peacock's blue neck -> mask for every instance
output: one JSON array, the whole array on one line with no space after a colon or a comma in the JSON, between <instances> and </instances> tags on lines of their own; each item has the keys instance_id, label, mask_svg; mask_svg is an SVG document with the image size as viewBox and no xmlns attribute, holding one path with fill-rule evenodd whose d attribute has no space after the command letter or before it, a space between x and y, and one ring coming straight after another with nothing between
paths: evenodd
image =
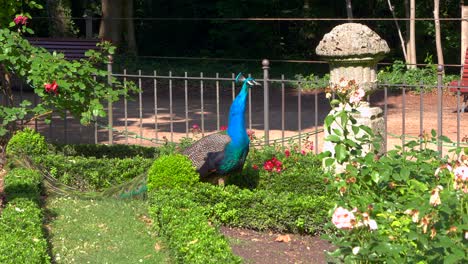
<instances>
[{"instance_id":1,"label":"peacock's blue neck","mask_svg":"<svg viewBox=\"0 0 468 264\"><path fill-rule=\"evenodd\" d=\"M227 133L231 138L231 144L238 146L248 146L249 142L249 138L247 134L245 122L245 114L246 102L248 95L248 87L247 83L244 83L240 92L237 96L232 104L230 109L229 120L228 126Z\"/></svg>"}]
</instances>

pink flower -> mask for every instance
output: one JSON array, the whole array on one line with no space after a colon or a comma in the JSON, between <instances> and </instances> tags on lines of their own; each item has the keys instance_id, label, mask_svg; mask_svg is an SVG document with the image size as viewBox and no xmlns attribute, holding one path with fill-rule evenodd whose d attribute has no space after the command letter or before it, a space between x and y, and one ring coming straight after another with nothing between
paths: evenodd
<instances>
[{"instance_id":1,"label":"pink flower","mask_svg":"<svg viewBox=\"0 0 468 264\"><path fill-rule=\"evenodd\" d=\"M44 86L46 92L49 93L53 92L54 93L57 95L58 93L58 86L55 80L51 83L45 83Z\"/></svg>"},{"instance_id":2,"label":"pink flower","mask_svg":"<svg viewBox=\"0 0 468 264\"><path fill-rule=\"evenodd\" d=\"M301 154L303 155L307 155L306 154L305 150L301 150Z\"/></svg>"},{"instance_id":3,"label":"pink flower","mask_svg":"<svg viewBox=\"0 0 468 264\"><path fill-rule=\"evenodd\" d=\"M452 171L454 172L455 180L467 181L468 179L468 167L466 166L461 166L454 169L456 170Z\"/></svg>"},{"instance_id":4,"label":"pink flower","mask_svg":"<svg viewBox=\"0 0 468 264\"><path fill-rule=\"evenodd\" d=\"M220 131L226 131L227 130L227 126L221 126L220 129Z\"/></svg>"},{"instance_id":5,"label":"pink flower","mask_svg":"<svg viewBox=\"0 0 468 264\"><path fill-rule=\"evenodd\" d=\"M365 93L364 89L360 88L359 88L353 92L350 97L349 102L352 104L359 103L365 95Z\"/></svg>"},{"instance_id":6,"label":"pink flower","mask_svg":"<svg viewBox=\"0 0 468 264\"><path fill-rule=\"evenodd\" d=\"M21 15L19 15L15 17L13 21L16 25L26 25L28 18L28 17Z\"/></svg>"},{"instance_id":7,"label":"pink flower","mask_svg":"<svg viewBox=\"0 0 468 264\"><path fill-rule=\"evenodd\" d=\"M353 227L353 222L355 221L355 217L353 213L341 207L338 207L334 212L332 218L332 222L337 228L342 229L352 229Z\"/></svg>"},{"instance_id":8,"label":"pink flower","mask_svg":"<svg viewBox=\"0 0 468 264\"><path fill-rule=\"evenodd\" d=\"M290 157L291 153L290 150L286 149L284 153L286 157Z\"/></svg>"},{"instance_id":9,"label":"pink flower","mask_svg":"<svg viewBox=\"0 0 468 264\"><path fill-rule=\"evenodd\" d=\"M436 188L432 190L430 199L429 203L433 206L436 206L441 204L441 201L439 193L443 188L443 187L439 185Z\"/></svg>"},{"instance_id":10,"label":"pink flower","mask_svg":"<svg viewBox=\"0 0 468 264\"><path fill-rule=\"evenodd\" d=\"M199 125L197 124L193 124L192 127L192 129L197 130L195 129L199 129Z\"/></svg>"}]
</instances>

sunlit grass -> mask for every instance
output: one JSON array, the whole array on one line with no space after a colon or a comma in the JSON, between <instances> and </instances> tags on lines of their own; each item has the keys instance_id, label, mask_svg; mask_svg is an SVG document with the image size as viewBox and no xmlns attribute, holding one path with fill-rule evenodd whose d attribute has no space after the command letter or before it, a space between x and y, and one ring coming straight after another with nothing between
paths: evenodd
<instances>
[{"instance_id":1,"label":"sunlit grass","mask_svg":"<svg viewBox=\"0 0 468 264\"><path fill-rule=\"evenodd\" d=\"M49 240L52 246L52 255L56 263L169 263L168 253L162 248L159 240L150 229L149 220L146 216L146 202L140 200L124 201L112 199L98 200L85 200L74 198L57 197L59 198L49 198L47 203L50 219L47 225L50 236Z\"/></svg>"}]
</instances>

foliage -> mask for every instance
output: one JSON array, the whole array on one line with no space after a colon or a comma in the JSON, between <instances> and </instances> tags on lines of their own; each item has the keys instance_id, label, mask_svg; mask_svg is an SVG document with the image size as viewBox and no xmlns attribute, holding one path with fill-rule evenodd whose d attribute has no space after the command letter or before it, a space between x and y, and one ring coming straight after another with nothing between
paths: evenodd
<instances>
[{"instance_id":1,"label":"foliage","mask_svg":"<svg viewBox=\"0 0 468 264\"><path fill-rule=\"evenodd\" d=\"M154 225L159 235L164 237L167 245L175 257L176 263L241 263L241 259L233 254L226 239L210 224L206 216L206 209L190 199L183 195L188 193L186 189L180 189L176 187L175 189L168 189L150 193L150 215L154 221Z\"/></svg>"},{"instance_id":2,"label":"foliage","mask_svg":"<svg viewBox=\"0 0 468 264\"><path fill-rule=\"evenodd\" d=\"M426 85L420 89L422 89L425 91L429 91L436 87L438 78L437 65L433 64L432 60L432 56L427 56L425 60L426 66L412 69L407 69L406 65L403 61L399 60L395 60L392 65L380 70L377 76L379 83L389 85L400 84L404 84L413 87L418 87L421 85ZM442 83L446 84L460 77L457 75L444 75Z\"/></svg>"},{"instance_id":3,"label":"foliage","mask_svg":"<svg viewBox=\"0 0 468 264\"><path fill-rule=\"evenodd\" d=\"M187 157L183 155L179 154L170 155L162 156L156 159L148 171L148 175L147 186L149 191L156 190L163 188L184 187L188 187L199 181L199 176L195 168L192 164L191 160Z\"/></svg>"},{"instance_id":4,"label":"foliage","mask_svg":"<svg viewBox=\"0 0 468 264\"><path fill-rule=\"evenodd\" d=\"M42 179L41 175L36 171L28 169L22 168L15 168L9 172L5 178L5 193L7 194L7 198L11 200L22 197L37 202L41 191L39 187L41 183Z\"/></svg>"},{"instance_id":5,"label":"foliage","mask_svg":"<svg viewBox=\"0 0 468 264\"><path fill-rule=\"evenodd\" d=\"M47 169L50 174L60 182L83 191L99 191L114 185L120 184L146 172L152 163L152 159L143 158L138 156L131 158L126 158L122 159L116 158L108 158L82 157L79 156L69 157L61 155L50 154L41 156L36 158L35 162L43 168Z\"/></svg>"},{"instance_id":6,"label":"foliage","mask_svg":"<svg viewBox=\"0 0 468 264\"><path fill-rule=\"evenodd\" d=\"M447 157L440 159L438 153L427 146L428 142L436 142L436 134L433 130L432 135L423 135L420 140L407 143L404 148L399 148L388 152L382 156L377 154L380 143L369 128L358 124L354 116L358 111L360 103L349 103L350 97L344 96L337 99L340 107L335 108L335 112L325 118L325 126L329 134L326 139L334 144L334 153L327 152L323 154L325 166L332 167L325 175L328 193L334 194L335 207L329 210L333 214L332 221L328 226L337 228L336 232L327 237L339 248L329 256L333 256L335 261L353 262L428 263L456 263L467 258L465 247L468 203L465 188L468 169L464 158L451 165L455 168L465 168L467 173L459 177L454 170L450 172L442 168L447 168Z\"/></svg>"},{"instance_id":7,"label":"foliage","mask_svg":"<svg viewBox=\"0 0 468 264\"><path fill-rule=\"evenodd\" d=\"M5 193L8 199L6 206L2 211L0 218L0 263L51 263L48 253L48 247L42 227L43 217L41 209L39 205L40 183L41 178L37 172L27 169L14 169L7 174L5 178Z\"/></svg>"},{"instance_id":8,"label":"foliage","mask_svg":"<svg viewBox=\"0 0 468 264\"><path fill-rule=\"evenodd\" d=\"M301 89L306 90L311 90L322 89L328 87L330 79L330 75L328 74L323 75L322 77L318 76L313 73L312 74L304 76L300 74L295 75L295 79L296 79L300 82L296 85L301 87Z\"/></svg>"},{"instance_id":9,"label":"foliage","mask_svg":"<svg viewBox=\"0 0 468 264\"><path fill-rule=\"evenodd\" d=\"M276 145L265 146L261 148L252 148L249 153L242 175L233 174L228 177L227 183L251 189L263 190L267 190L278 193L285 192L290 192L305 195L322 195L325 190L322 177L321 160L315 155L311 153L313 149L313 142L307 137L302 143L302 151L299 151L299 145L290 143L289 148L285 148L278 144ZM280 172L276 171L267 171L264 166L267 160L271 160L274 157L282 163Z\"/></svg>"},{"instance_id":10,"label":"foliage","mask_svg":"<svg viewBox=\"0 0 468 264\"><path fill-rule=\"evenodd\" d=\"M34 9L42 9L42 6L35 1L27 0L19 1L1 0L0 3L1 8L0 13L0 28L5 28L12 25L12 21L16 14L20 14L29 18L31 18L31 16L28 12L24 12L25 7L31 10Z\"/></svg>"},{"instance_id":11,"label":"foliage","mask_svg":"<svg viewBox=\"0 0 468 264\"><path fill-rule=\"evenodd\" d=\"M92 144L78 144L76 145L64 144L53 145L54 152L57 154L61 154L65 156L79 156L101 158L131 158L137 156L144 158L154 158L158 156L161 151L161 148L148 147L136 145L126 145L116 144L112 145Z\"/></svg>"},{"instance_id":12,"label":"foliage","mask_svg":"<svg viewBox=\"0 0 468 264\"><path fill-rule=\"evenodd\" d=\"M108 101L116 101L121 96L126 95L128 90L136 90L135 86L129 83L124 86L114 78L111 78L112 87L102 80L107 76L107 71L98 68L102 63L107 61L107 54L112 54L115 49L106 42L100 44L102 51L89 51L85 54L90 58L72 61L65 60L63 53L49 53L45 49L32 46L27 40L22 37L20 32L14 32L5 28L0 30L0 52L1 90L8 100L6 105L0 107L0 114L2 121L0 125L0 136L6 141L4 136L10 136L6 133L16 130L17 121L23 120L25 124L34 119L43 118L49 119L53 113L63 114L66 110L80 120L82 124L88 124L97 118L105 116L103 102ZM36 95L42 100L35 107L28 100L24 100L17 106L13 105L12 87L10 81L13 75L25 81L33 88Z\"/></svg>"},{"instance_id":13,"label":"foliage","mask_svg":"<svg viewBox=\"0 0 468 264\"><path fill-rule=\"evenodd\" d=\"M48 153L48 146L45 140L44 136L29 128L26 128L21 131L17 131L8 143L6 150L7 154L11 156L22 154L33 156L42 155Z\"/></svg>"},{"instance_id":14,"label":"foliage","mask_svg":"<svg viewBox=\"0 0 468 264\"><path fill-rule=\"evenodd\" d=\"M157 200L166 199L177 201L189 200L205 208L205 213L209 216L211 221L215 221L230 226L243 227L258 230L272 230L280 232L288 232L314 234L324 232L323 221L327 214L327 207L331 206L326 196L316 195L302 195L291 192L284 192L278 193L266 190L257 190L239 189L238 187L231 185L224 188L205 183L198 183L192 187L184 189L175 189L161 190L157 192L153 192L152 197Z\"/></svg>"}]
</instances>

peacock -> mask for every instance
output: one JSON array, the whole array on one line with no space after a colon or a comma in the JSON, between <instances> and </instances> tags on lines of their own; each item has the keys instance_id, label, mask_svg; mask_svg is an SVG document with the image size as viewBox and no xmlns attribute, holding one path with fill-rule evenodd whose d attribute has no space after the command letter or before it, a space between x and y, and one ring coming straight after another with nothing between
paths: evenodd
<instances>
[{"instance_id":1,"label":"peacock","mask_svg":"<svg viewBox=\"0 0 468 264\"><path fill-rule=\"evenodd\" d=\"M188 156L200 175L201 179L205 179L213 174L220 175L219 183L224 184L224 176L230 173L241 171L245 162L249 149L250 140L246 130L245 119L245 115L246 101L248 97L249 88L255 86L261 85L251 77L245 78L240 72L236 78L236 82L243 82L241 90L233 102L230 108L227 132L226 134L213 134L202 138L183 151L184 155Z\"/></svg>"},{"instance_id":2,"label":"peacock","mask_svg":"<svg viewBox=\"0 0 468 264\"><path fill-rule=\"evenodd\" d=\"M222 185L224 184L225 177L231 173L242 171L243 166L249 151L250 140L246 130L245 119L245 111L249 90L252 86L262 86L251 77L246 78L240 72L234 81L243 83L241 90L231 105L229 115L227 134L215 133L202 138L194 143L183 151L182 154L188 157L196 168L201 180L210 180ZM142 174L129 181L116 186L111 187L101 192L82 192L59 182L50 175L45 168L36 165L36 168L44 172L44 185L49 192L56 194L78 196L84 198L115 197L120 198L145 198L147 189L146 186L147 174Z\"/></svg>"}]
</instances>

